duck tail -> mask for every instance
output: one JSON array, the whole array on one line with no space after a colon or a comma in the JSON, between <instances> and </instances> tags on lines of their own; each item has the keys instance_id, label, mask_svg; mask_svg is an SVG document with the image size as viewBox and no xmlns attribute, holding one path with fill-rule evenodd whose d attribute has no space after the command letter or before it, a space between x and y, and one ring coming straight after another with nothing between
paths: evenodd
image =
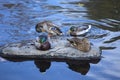
<instances>
[{"instance_id":1,"label":"duck tail","mask_svg":"<svg viewBox=\"0 0 120 80\"><path fill-rule=\"evenodd\" d=\"M91 25L88 25L88 30L92 29L91 28Z\"/></svg>"},{"instance_id":2,"label":"duck tail","mask_svg":"<svg viewBox=\"0 0 120 80\"><path fill-rule=\"evenodd\" d=\"M83 32L87 32L91 29L91 25L88 25L88 28Z\"/></svg>"},{"instance_id":3,"label":"duck tail","mask_svg":"<svg viewBox=\"0 0 120 80\"><path fill-rule=\"evenodd\" d=\"M87 29L82 31L76 34L78 35L82 35L86 33L91 29L91 24L90 26L89 24Z\"/></svg>"}]
</instances>

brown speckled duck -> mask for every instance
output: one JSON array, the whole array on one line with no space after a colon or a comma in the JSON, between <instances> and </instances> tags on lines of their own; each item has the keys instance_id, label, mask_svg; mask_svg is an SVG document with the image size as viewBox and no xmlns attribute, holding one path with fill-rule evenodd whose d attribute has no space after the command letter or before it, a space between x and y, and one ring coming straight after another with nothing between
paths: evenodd
<instances>
[{"instance_id":1,"label":"brown speckled duck","mask_svg":"<svg viewBox=\"0 0 120 80\"><path fill-rule=\"evenodd\" d=\"M37 32L40 32L38 33L42 32L46 32L51 35L62 35L62 31L58 28L58 26L49 21L45 21L38 23L35 28Z\"/></svg>"},{"instance_id":2,"label":"brown speckled duck","mask_svg":"<svg viewBox=\"0 0 120 80\"><path fill-rule=\"evenodd\" d=\"M78 38L70 38L72 39L67 39L73 47L79 50L84 52L88 52L91 48L90 42L89 42L87 38L80 39Z\"/></svg>"},{"instance_id":3,"label":"brown speckled duck","mask_svg":"<svg viewBox=\"0 0 120 80\"><path fill-rule=\"evenodd\" d=\"M47 35L40 35L40 36L36 38L36 40L35 45L37 49L45 51L45 50L49 50L51 48L51 44L49 43Z\"/></svg>"}]
</instances>

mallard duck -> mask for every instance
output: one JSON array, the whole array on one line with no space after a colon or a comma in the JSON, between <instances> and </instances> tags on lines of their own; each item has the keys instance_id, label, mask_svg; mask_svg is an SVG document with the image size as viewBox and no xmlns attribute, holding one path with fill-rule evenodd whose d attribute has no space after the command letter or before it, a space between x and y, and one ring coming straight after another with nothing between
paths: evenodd
<instances>
[{"instance_id":1,"label":"mallard duck","mask_svg":"<svg viewBox=\"0 0 120 80\"><path fill-rule=\"evenodd\" d=\"M79 50L84 52L88 52L89 51L91 47L90 43L87 38L80 39L78 38L70 38L72 39L67 39L73 47Z\"/></svg>"},{"instance_id":2,"label":"mallard duck","mask_svg":"<svg viewBox=\"0 0 120 80\"><path fill-rule=\"evenodd\" d=\"M51 47L51 45L49 41L48 42L48 38L47 35L40 35L40 36L36 38L36 40L35 45L37 49L45 51L45 50L49 50Z\"/></svg>"},{"instance_id":3,"label":"mallard duck","mask_svg":"<svg viewBox=\"0 0 120 80\"><path fill-rule=\"evenodd\" d=\"M38 33L42 32L46 32L50 34L51 35L62 35L62 31L58 28L58 26L49 21L44 21L39 23L38 23L35 28L37 32L40 32Z\"/></svg>"},{"instance_id":4,"label":"mallard duck","mask_svg":"<svg viewBox=\"0 0 120 80\"><path fill-rule=\"evenodd\" d=\"M85 34L91 29L91 25L87 25L89 26L77 27L73 26L70 28L68 33L72 36L80 36Z\"/></svg>"}]
</instances>

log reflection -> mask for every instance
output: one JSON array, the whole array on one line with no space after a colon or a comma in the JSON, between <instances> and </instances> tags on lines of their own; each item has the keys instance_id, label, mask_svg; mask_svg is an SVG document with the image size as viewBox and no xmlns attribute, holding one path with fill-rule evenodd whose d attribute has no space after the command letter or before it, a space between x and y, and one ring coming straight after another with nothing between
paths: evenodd
<instances>
[{"instance_id":1,"label":"log reflection","mask_svg":"<svg viewBox=\"0 0 120 80\"><path fill-rule=\"evenodd\" d=\"M72 60L60 60L62 61L58 60L56 61L58 62L62 62L60 61L66 62L69 67L68 68L73 71L80 73L82 74L80 75L86 75L88 72L90 68L90 63L97 64L100 60L101 59L96 59L94 60L83 60L79 61L75 60L76 61ZM36 66L39 70L41 72L46 72L46 70L50 68L51 64L52 61L48 60L41 60L43 61L39 60L35 60L34 62Z\"/></svg>"},{"instance_id":2,"label":"log reflection","mask_svg":"<svg viewBox=\"0 0 120 80\"><path fill-rule=\"evenodd\" d=\"M90 68L90 64L97 64L101 59L86 60L77 60L63 59L39 59L35 60L36 59L31 59L17 58L4 58L7 60L14 62L20 62L34 60L34 62L34 63L41 73L44 72L45 72L50 68L51 64L52 61L61 62L65 62L68 66L69 69L76 72L81 73L81 75L86 75L88 72Z\"/></svg>"}]
</instances>

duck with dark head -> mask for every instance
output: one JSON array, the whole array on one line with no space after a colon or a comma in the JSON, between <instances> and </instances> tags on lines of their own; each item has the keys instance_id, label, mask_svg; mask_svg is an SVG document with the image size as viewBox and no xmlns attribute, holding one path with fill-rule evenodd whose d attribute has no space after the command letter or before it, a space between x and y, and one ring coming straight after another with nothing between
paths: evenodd
<instances>
[{"instance_id":1,"label":"duck with dark head","mask_svg":"<svg viewBox=\"0 0 120 80\"><path fill-rule=\"evenodd\" d=\"M91 25L86 26L88 25L84 26L76 27L74 26L70 27L69 32L68 30L68 34L70 34L72 36L82 36L86 34L91 28Z\"/></svg>"},{"instance_id":2,"label":"duck with dark head","mask_svg":"<svg viewBox=\"0 0 120 80\"><path fill-rule=\"evenodd\" d=\"M40 35L40 36L36 38L36 40L35 45L37 49L45 51L45 50L49 50L51 47L51 45L48 39L48 36L46 35Z\"/></svg>"}]
</instances>

